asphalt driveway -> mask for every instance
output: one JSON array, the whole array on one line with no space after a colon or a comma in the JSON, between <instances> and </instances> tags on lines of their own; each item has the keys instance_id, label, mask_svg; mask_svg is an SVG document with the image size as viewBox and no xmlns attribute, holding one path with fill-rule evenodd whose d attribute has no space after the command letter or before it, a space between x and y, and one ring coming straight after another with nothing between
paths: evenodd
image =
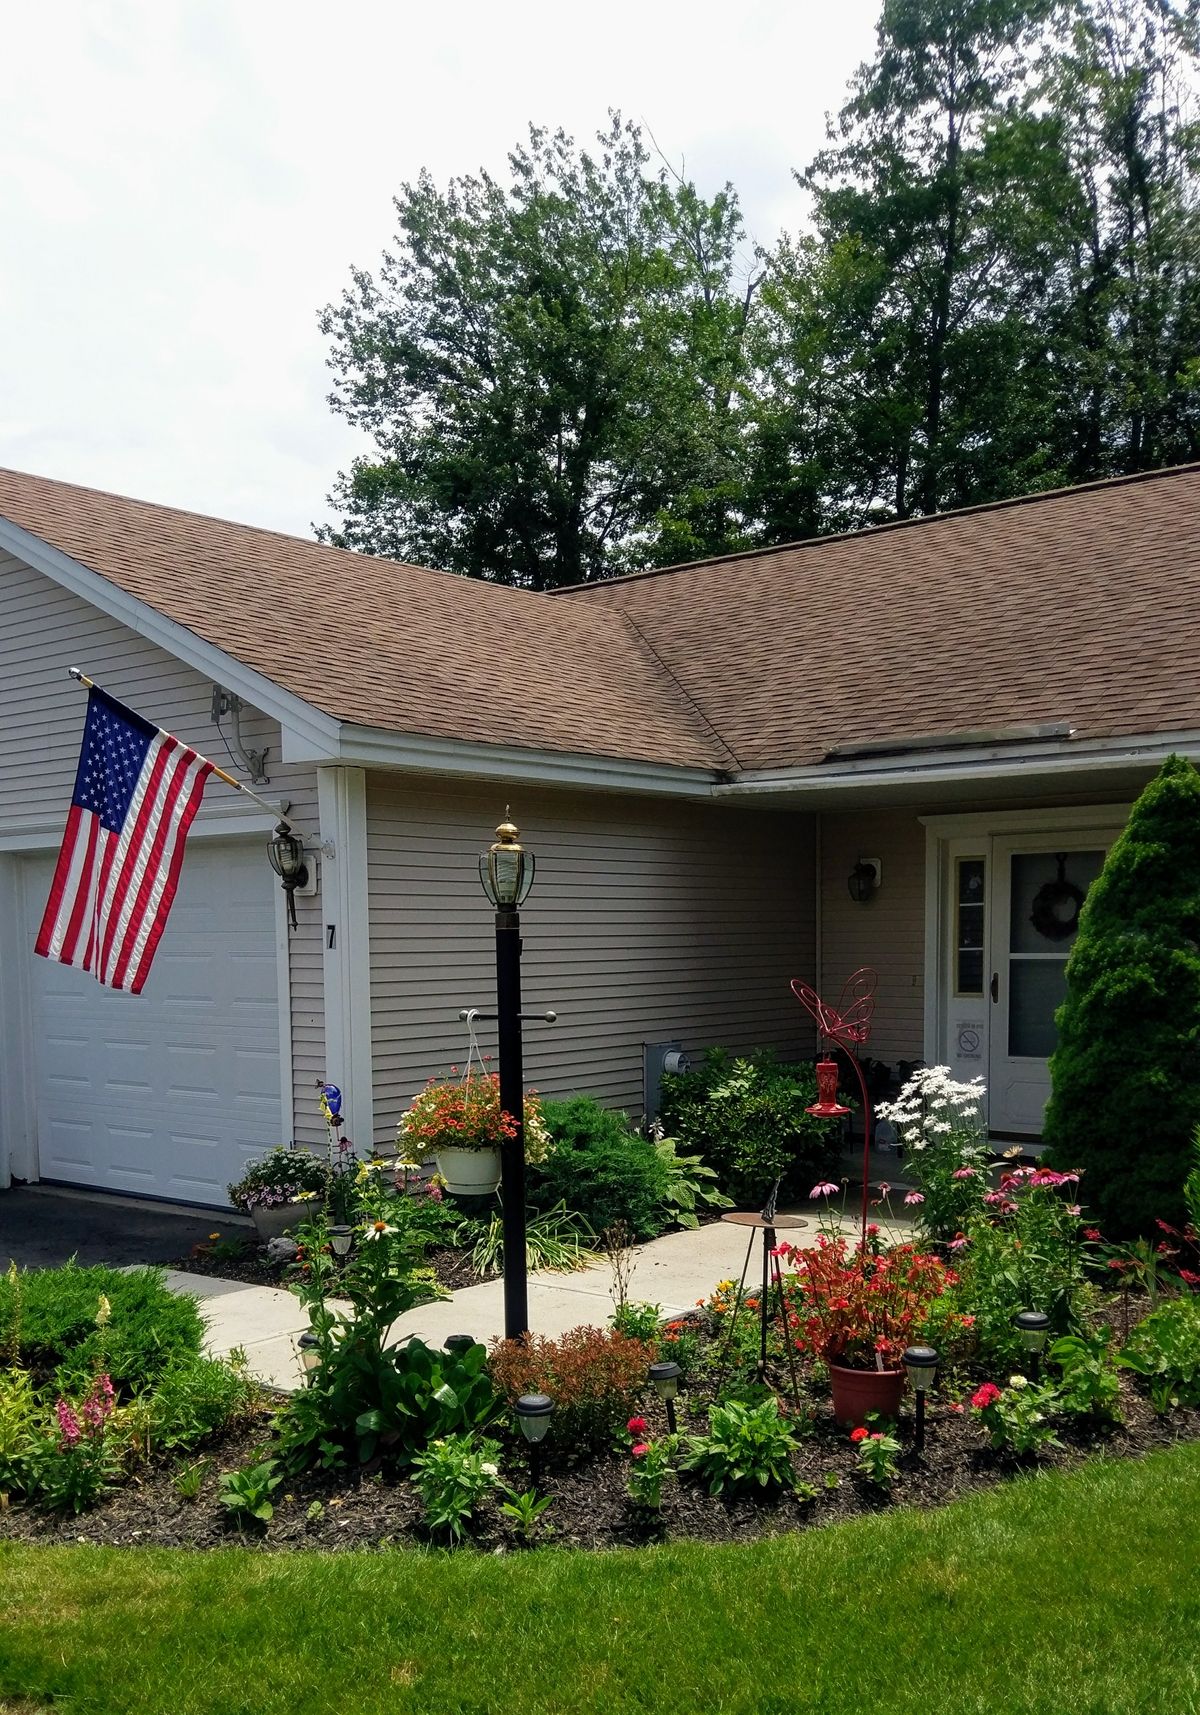
<instances>
[{"instance_id":1,"label":"asphalt driveway","mask_svg":"<svg viewBox=\"0 0 1200 1715\"><path fill-rule=\"evenodd\" d=\"M82 1264L161 1264L188 1257L191 1247L217 1230L227 1235L244 1228L229 1215L204 1210L183 1212L173 1207L96 1193L39 1186L0 1190L0 1271L15 1261L20 1268L59 1265L74 1256Z\"/></svg>"}]
</instances>

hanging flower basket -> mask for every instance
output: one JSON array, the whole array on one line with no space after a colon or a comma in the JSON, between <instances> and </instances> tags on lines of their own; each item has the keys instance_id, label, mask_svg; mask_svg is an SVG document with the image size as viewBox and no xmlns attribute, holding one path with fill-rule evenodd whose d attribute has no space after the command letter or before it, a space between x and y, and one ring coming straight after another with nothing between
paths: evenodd
<instances>
[{"instance_id":1,"label":"hanging flower basket","mask_svg":"<svg viewBox=\"0 0 1200 1715\"><path fill-rule=\"evenodd\" d=\"M496 1190L501 1178L501 1146L516 1134L516 1121L500 1107L498 1074L470 1072L459 1080L430 1080L400 1121L396 1140L402 1159L419 1163L432 1153L449 1192L462 1196L488 1196ZM536 1162L544 1158L549 1142L536 1092L526 1091L524 1098L525 1160Z\"/></svg>"}]
</instances>

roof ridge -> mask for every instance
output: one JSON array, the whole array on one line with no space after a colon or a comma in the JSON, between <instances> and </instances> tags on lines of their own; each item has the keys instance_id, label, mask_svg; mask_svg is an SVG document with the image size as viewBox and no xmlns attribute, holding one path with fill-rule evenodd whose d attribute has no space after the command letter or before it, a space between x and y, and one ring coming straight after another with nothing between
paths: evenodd
<instances>
[{"instance_id":1,"label":"roof ridge","mask_svg":"<svg viewBox=\"0 0 1200 1715\"><path fill-rule=\"evenodd\" d=\"M950 520L1027 505L1071 495L1082 494L1191 473L1200 472L1200 460L1129 473L959 507L924 516L899 519L830 534L818 534L695 560L557 587L544 593L555 597L581 594L690 570L743 560L756 559L837 542L853 541L907 529L930 527Z\"/></svg>"}]
</instances>

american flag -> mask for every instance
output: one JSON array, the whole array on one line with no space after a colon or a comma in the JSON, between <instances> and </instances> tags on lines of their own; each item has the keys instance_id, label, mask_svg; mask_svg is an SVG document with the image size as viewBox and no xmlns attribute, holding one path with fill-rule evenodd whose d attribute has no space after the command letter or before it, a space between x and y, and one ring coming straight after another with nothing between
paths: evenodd
<instances>
[{"instance_id":1,"label":"american flag","mask_svg":"<svg viewBox=\"0 0 1200 1715\"><path fill-rule=\"evenodd\" d=\"M199 808L212 764L95 686L90 691L82 747L63 843L34 950L40 955L90 972L104 985L138 994L144 985L175 896L187 832Z\"/></svg>"}]
</instances>

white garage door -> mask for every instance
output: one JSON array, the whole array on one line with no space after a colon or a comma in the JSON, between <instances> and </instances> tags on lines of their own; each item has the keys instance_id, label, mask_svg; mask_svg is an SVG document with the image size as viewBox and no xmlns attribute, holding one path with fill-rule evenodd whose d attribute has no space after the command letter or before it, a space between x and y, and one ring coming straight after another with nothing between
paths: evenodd
<instances>
[{"instance_id":1,"label":"white garage door","mask_svg":"<svg viewBox=\"0 0 1200 1715\"><path fill-rule=\"evenodd\" d=\"M47 1179L203 1204L227 1204L226 1185L240 1175L246 1160L282 1139L273 878L260 844L192 837L188 844L177 896L144 991L139 997L101 987L90 975L34 956L31 951L54 869L51 858L27 860L24 889L31 977L34 1081L41 1176Z\"/></svg>"}]
</instances>

